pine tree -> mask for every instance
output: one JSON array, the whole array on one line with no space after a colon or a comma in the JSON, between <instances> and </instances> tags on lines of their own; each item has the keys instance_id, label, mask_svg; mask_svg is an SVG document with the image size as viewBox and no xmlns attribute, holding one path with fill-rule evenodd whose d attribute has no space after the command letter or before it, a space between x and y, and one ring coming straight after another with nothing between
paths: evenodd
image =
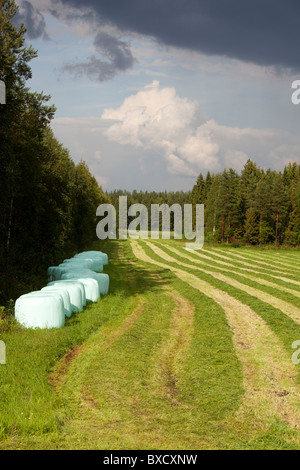
<instances>
[{"instance_id":1,"label":"pine tree","mask_svg":"<svg viewBox=\"0 0 300 470\"><path fill-rule=\"evenodd\" d=\"M253 244L257 244L259 240L259 229L258 227L256 214L252 208L248 208L246 212L245 222L244 229L244 240L248 243Z\"/></svg>"},{"instance_id":2,"label":"pine tree","mask_svg":"<svg viewBox=\"0 0 300 470\"><path fill-rule=\"evenodd\" d=\"M284 222L286 222L287 217L287 213L289 200L287 191L284 185L283 178L281 173L275 173L272 179L271 192L270 190L272 200L271 203L272 213L272 217L275 222L275 243L277 244L279 240L283 240L283 234Z\"/></svg>"}]
</instances>

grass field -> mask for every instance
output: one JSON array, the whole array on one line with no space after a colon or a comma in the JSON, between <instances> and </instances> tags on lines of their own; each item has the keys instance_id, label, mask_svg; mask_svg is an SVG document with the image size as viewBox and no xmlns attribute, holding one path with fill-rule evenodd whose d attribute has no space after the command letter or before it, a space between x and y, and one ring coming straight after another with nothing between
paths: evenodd
<instances>
[{"instance_id":1,"label":"grass field","mask_svg":"<svg viewBox=\"0 0 300 470\"><path fill-rule=\"evenodd\" d=\"M111 290L109 295L67 320L65 328L54 330L28 330L15 326L0 336L7 346L7 364L0 367L0 449L192 449L300 449L300 366L292 362L293 342L300 339L300 255L299 251L204 246L199 252L186 251L184 243L172 240L116 240L94 246L108 253L110 262L105 270L110 276Z\"/></svg>"}]
</instances>

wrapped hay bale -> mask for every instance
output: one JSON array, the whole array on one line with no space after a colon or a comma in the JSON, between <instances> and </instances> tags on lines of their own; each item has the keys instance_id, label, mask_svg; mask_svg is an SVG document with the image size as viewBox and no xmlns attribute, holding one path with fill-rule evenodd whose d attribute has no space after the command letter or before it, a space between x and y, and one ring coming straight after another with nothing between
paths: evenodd
<instances>
[{"instance_id":1,"label":"wrapped hay bale","mask_svg":"<svg viewBox=\"0 0 300 470\"><path fill-rule=\"evenodd\" d=\"M73 279L72 278L68 280L70 280L79 281L80 282L84 285L86 298L87 301L96 302L100 297L100 290L98 282L96 279L89 277L77 277Z\"/></svg>"},{"instance_id":2,"label":"wrapped hay bale","mask_svg":"<svg viewBox=\"0 0 300 470\"><path fill-rule=\"evenodd\" d=\"M62 267L70 266L79 267L85 269L93 269L93 260L88 258L80 258L76 259L72 258L71 259L67 259L63 261L64 262L60 264L57 266Z\"/></svg>"},{"instance_id":3,"label":"wrapped hay bale","mask_svg":"<svg viewBox=\"0 0 300 470\"><path fill-rule=\"evenodd\" d=\"M27 328L39 328L44 329L59 328L65 325L65 319L64 306L62 296L57 293L43 293L40 291L36 291L20 296L15 303L15 319L21 324Z\"/></svg>"},{"instance_id":4,"label":"wrapped hay bale","mask_svg":"<svg viewBox=\"0 0 300 470\"><path fill-rule=\"evenodd\" d=\"M63 299L64 307L64 312L67 317L71 317L72 311L70 296L68 291L66 287L53 285L54 286L47 286L41 289L41 292L57 292L61 294Z\"/></svg>"},{"instance_id":5,"label":"wrapped hay bale","mask_svg":"<svg viewBox=\"0 0 300 470\"><path fill-rule=\"evenodd\" d=\"M71 281L65 280L59 280L48 283L48 286L60 286L66 288L69 294L70 298L72 312L81 312L86 303L85 291L84 287L82 283L76 280Z\"/></svg>"},{"instance_id":6,"label":"wrapped hay bale","mask_svg":"<svg viewBox=\"0 0 300 470\"><path fill-rule=\"evenodd\" d=\"M90 278L94 279L98 282L100 293L101 295L105 295L108 294L109 290L109 277L107 274L101 273L96 273L93 271L83 270L85 271L79 271L75 273L74 272L74 271L67 273L62 274L62 279L77 279Z\"/></svg>"},{"instance_id":7,"label":"wrapped hay bale","mask_svg":"<svg viewBox=\"0 0 300 470\"><path fill-rule=\"evenodd\" d=\"M101 260L103 265L107 265L108 263L108 256L107 254L100 251L85 251L75 255L76 258L85 258L99 259Z\"/></svg>"}]
</instances>

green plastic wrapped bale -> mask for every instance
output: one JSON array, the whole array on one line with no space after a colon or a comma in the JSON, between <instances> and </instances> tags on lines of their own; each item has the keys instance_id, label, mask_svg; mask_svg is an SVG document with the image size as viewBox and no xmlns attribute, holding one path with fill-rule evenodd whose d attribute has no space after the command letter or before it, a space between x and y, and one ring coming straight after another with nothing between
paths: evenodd
<instances>
[{"instance_id":1,"label":"green plastic wrapped bale","mask_svg":"<svg viewBox=\"0 0 300 470\"><path fill-rule=\"evenodd\" d=\"M60 280L61 278L61 276L63 272L64 268L56 266L54 268L53 266L51 278L53 281L56 280Z\"/></svg>"},{"instance_id":2,"label":"green plastic wrapped bale","mask_svg":"<svg viewBox=\"0 0 300 470\"><path fill-rule=\"evenodd\" d=\"M108 256L107 254L100 251L84 251L86 252L82 252L75 255L75 257L84 258L86 257L89 258L101 259L103 265L107 265L108 263Z\"/></svg>"},{"instance_id":3,"label":"green plastic wrapped bale","mask_svg":"<svg viewBox=\"0 0 300 470\"><path fill-rule=\"evenodd\" d=\"M39 290L34 292L23 295L16 300L15 305L15 318L19 323L27 328L39 328L44 329L59 328L65 325L65 317L63 301L61 296L57 293L43 293Z\"/></svg>"},{"instance_id":4,"label":"green plastic wrapped bale","mask_svg":"<svg viewBox=\"0 0 300 470\"><path fill-rule=\"evenodd\" d=\"M70 260L66 260L63 262L63 266L64 265L70 266L69 265L76 267L77 266L90 269L96 272L102 272L103 270L103 264L101 260L102 259L80 258L71 258Z\"/></svg>"},{"instance_id":5,"label":"green plastic wrapped bale","mask_svg":"<svg viewBox=\"0 0 300 470\"><path fill-rule=\"evenodd\" d=\"M71 277L77 277L77 273L82 271L91 272L91 270L87 268L84 268L79 266L66 263L59 266L54 269L53 274L53 280L61 280L65 279L64 274L67 273L74 273L74 276Z\"/></svg>"},{"instance_id":6,"label":"green plastic wrapped bale","mask_svg":"<svg viewBox=\"0 0 300 470\"><path fill-rule=\"evenodd\" d=\"M57 281L53 281L49 283L48 282L48 286L57 286L61 287L66 288L69 294L70 298L72 312L80 312L83 310L85 297L85 290L83 284L78 281L72 281L64 280L66 281L58 280Z\"/></svg>"},{"instance_id":7,"label":"green plastic wrapped bale","mask_svg":"<svg viewBox=\"0 0 300 470\"><path fill-rule=\"evenodd\" d=\"M54 280L53 274L56 267L57 269L57 266L50 266L49 268L48 266L47 273L47 278L50 280Z\"/></svg>"},{"instance_id":8,"label":"green plastic wrapped bale","mask_svg":"<svg viewBox=\"0 0 300 470\"><path fill-rule=\"evenodd\" d=\"M61 295L62 295L64 306L64 312L67 317L71 317L72 311L70 296L68 291L66 287L53 285L54 286L47 286L41 289L42 292L57 292Z\"/></svg>"},{"instance_id":9,"label":"green plastic wrapped bale","mask_svg":"<svg viewBox=\"0 0 300 470\"><path fill-rule=\"evenodd\" d=\"M77 280L83 284L85 288L86 300L88 301L95 302L99 300L100 296L100 290L99 285L97 280L90 277L84 278L86 277L80 277L78 278L74 278L74 280Z\"/></svg>"},{"instance_id":10,"label":"green plastic wrapped bale","mask_svg":"<svg viewBox=\"0 0 300 470\"><path fill-rule=\"evenodd\" d=\"M103 270L103 264L102 259L94 258L93 259L89 258L77 257L79 258L72 258L72 261L73 259L76 264L76 262L80 263L83 261L88 261L86 260L92 261L91 267L88 268L91 269L96 272L102 272ZM70 262L72 262L71 259Z\"/></svg>"},{"instance_id":11,"label":"green plastic wrapped bale","mask_svg":"<svg viewBox=\"0 0 300 470\"><path fill-rule=\"evenodd\" d=\"M62 267L71 266L78 267L86 269L93 269L93 260L91 259L83 259L80 258L76 259L69 259L62 261L64 262L60 264L57 266Z\"/></svg>"},{"instance_id":12,"label":"green plastic wrapped bale","mask_svg":"<svg viewBox=\"0 0 300 470\"><path fill-rule=\"evenodd\" d=\"M82 271L65 273L62 275L62 279L73 279L92 278L97 280L99 286L100 292L101 295L105 295L108 294L109 288L109 277L107 274L101 273L96 273L93 271L89 270L84 270Z\"/></svg>"}]
</instances>

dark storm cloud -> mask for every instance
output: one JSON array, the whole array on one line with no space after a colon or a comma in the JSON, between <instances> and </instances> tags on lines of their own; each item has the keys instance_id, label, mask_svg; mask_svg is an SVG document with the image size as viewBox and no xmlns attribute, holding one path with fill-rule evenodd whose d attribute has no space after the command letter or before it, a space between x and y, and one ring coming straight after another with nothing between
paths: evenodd
<instances>
[{"instance_id":1,"label":"dark storm cloud","mask_svg":"<svg viewBox=\"0 0 300 470\"><path fill-rule=\"evenodd\" d=\"M95 79L101 82L111 79L118 73L126 70L132 67L134 62L134 59L132 55L128 44L104 32L100 32L95 36L94 45L101 58L97 57L94 55L90 57L88 61L72 64L68 64L63 67L63 71L67 71L76 77L86 75L91 79Z\"/></svg>"},{"instance_id":2,"label":"dark storm cloud","mask_svg":"<svg viewBox=\"0 0 300 470\"><path fill-rule=\"evenodd\" d=\"M42 14L27 0L20 1L19 9L14 17L13 22L15 26L20 26L23 22L27 30L27 35L29 39L36 39L42 37L45 39L49 39L48 35L46 31L46 26L44 18Z\"/></svg>"},{"instance_id":3,"label":"dark storm cloud","mask_svg":"<svg viewBox=\"0 0 300 470\"><path fill-rule=\"evenodd\" d=\"M295 69L300 69L300 55L298 51L300 40L299 20L300 16L300 4L299 0L166 0L99 0L52 0L54 6L60 3L80 9L84 7L92 7L100 22L105 22L116 26L120 29L154 37L158 41L166 45L197 51L211 55L222 55L262 65L285 67Z\"/></svg>"}]
</instances>

